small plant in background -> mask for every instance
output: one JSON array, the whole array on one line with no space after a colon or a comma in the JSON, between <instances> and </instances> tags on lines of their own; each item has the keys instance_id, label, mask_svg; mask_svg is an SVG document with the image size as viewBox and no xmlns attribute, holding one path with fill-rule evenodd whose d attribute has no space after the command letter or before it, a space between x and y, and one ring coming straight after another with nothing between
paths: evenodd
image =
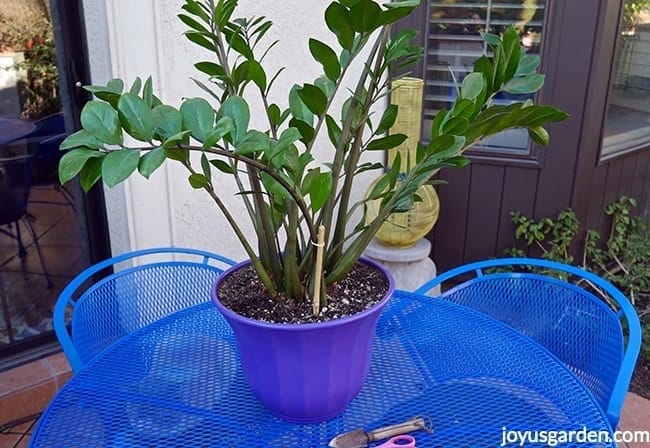
<instances>
[{"instance_id":1,"label":"small plant in background","mask_svg":"<svg viewBox=\"0 0 650 448\"><path fill-rule=\"evenodd\" d=\"M16 25L7 16L0 14L0 51L24 52L24 60L15 64L7 69L26 72L26 77L18 85L19 93L21 100L21 118L35 120L60 111L61 105L58 89L59 78L56 63L55 45L51 20L45 16L38 16L34 18L27 24Z\"/></svg>"},{"instance_id":2,"label":"small plant in background","mask_svg":"<svg viewBox=\"0 0 650 448\"><path fill-rule=\"evenodd\" d=\"M525 248L516 247L506 250L506 254L517 257L526 255L526 250L532 246L542 251L541 258L571 264L576 264L608 280L624 292L635 306L641 319L644 337L643 356L650 360L650 235L647 224L642 218L632 216L631 212L637 202L632 198L624 196L606 207L603 212L611 219L609 235L604 240L597 230L590 229L585 232L581 259L577 263L569 250L579 242L575 238L579 236L579 222L573 210L569 208L561 211L555 219L545 218L536 221L526 217L517 211L510 214L516 227L515 238L525 243Z\"/></svg>"}]
</instances>

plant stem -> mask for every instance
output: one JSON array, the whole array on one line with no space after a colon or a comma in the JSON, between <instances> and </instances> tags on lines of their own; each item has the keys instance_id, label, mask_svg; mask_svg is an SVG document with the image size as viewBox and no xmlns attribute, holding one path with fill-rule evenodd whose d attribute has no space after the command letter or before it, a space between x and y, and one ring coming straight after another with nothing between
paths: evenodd
<instances>
[{"instance_id":1,"label":"plant stem","mask_svg":"<svg viewBox=\"0 0 650 448\"><path fill-rule=\"evenodd\" d=\"M260 260L248 241L248 240L232 215L228 209L215 192L210 182L203 187L219 208L232 228L250 259L260 279L270 295L275 296L277 295L277 289L275 285L264 269ZM183 164L192 174L196 174L196 172L189 163L185 162Z\"/></svg>"},{"instance_id":2,"label":"plant stem","mask_svg":"<svg viewBox=\"0 0 650 448\"><path fill-rule=\"evenodd\" d=\"M355 175L354 167L356 167L360 158L362 152L363 134L366 127L360 126L356 131L351 149L349 153L347 164L348 170L345 174L334 234L332 240L332 245L339 247L335 250L330 250L326 262L327 269L332 269L341 257L342 251L342 245L338 245L338 242L345 238L345 233L347 225L347 216L350 197L353 182ZM385 27L382 31L373 48L369 57L368 62L364 68L366 78L371 71L370 64L374 59L374 67L372 71L374 75L366 94L362 108L364 115L360 117L360 123L364 123L367 119L378 85L375 80L381 75L380 70L383 59L379 50L385 46L390 33L390 27Z\"/></svg>"}]
</instances>

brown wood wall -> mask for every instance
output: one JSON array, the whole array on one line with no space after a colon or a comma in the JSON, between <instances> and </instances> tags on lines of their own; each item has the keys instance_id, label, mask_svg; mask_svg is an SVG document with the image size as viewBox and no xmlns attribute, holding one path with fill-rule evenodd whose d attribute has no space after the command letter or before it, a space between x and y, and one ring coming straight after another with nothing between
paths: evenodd
<instances>
[{"instance_id":1,"label":"brown wood wall","mask_svg":"<svg viewBox=\"0 0 650 448\"><path fill-rule=\"evenodd\" d=\"M432 256L441 271L467 262L503 255L503 251L514 244L514 228L510 215L510 211L521 211L524 215L535 218L554 217L564 208L573 207L583 227L605 229L604 207L624 194L638 200L637 212L648 221L650 217L650 152L647 148L601 161L600 152L616 33L621 0L549 0L542 58L542 70L546 76L546 84L537 101L555 105L570 113L572 117L564 122L550 126L551 144L548 148L531 148L531 155L520 160L485 157L485 153L472 158L472 164L461 170L448 169L439 176L449 183L438 188L441 203L440 218L429 238L432 242ZM425 5L421 13L404 25L422 29L429 14ZM423 76L421 64L413 73L417 76Z\"/></svg>"}]
</instances>

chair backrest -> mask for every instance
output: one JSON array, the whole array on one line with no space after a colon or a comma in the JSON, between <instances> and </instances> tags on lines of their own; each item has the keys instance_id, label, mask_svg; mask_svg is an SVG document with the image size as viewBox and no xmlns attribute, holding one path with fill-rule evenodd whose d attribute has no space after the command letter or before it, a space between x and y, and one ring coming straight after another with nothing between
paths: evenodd
<instances>
[{"instance_id":1,"label":"chair backrest","mask_svg":"<svg viewBox=\"0 0 650 448\"><path fill-rule=\"evenodd\" d=\"M60 134L51 135L46 138L37 141L33 150L33 169L34 175L33 184L38 186L47 184L58 183L58 168L59 162L65 151L60 151L59 148L64 139L70 134L62 133Z\"/></svg>"},{"instance_id":2,"label":"chair backrest","mask_svg":"<svg viewBox=\"0 0 650 448\"><path fill-rule=\"evenodd\" d=\"M3 161L0 164L0 225L10 224L18 220L25 215L31 186L31 169L30 158L25 156Z\"/></svg>"},{"instance_id":3,"label":"chair backrest","mask_svg":"<svg viewBox=\"0 0 650 448\"><path fill-rule=\"evenodd\" d=\"M233 261L219 255L199 250L179 248L154 248L127 253L95 264L77 275L60 294L54 309L54 327L57 337L72 368L76 372L96 355L117 340L130 333L175 312L210 300L210 288L215 279L226 268L233 265ZM95 277L108 270L114 271L96 281Z\"/></svg>"},{"instance_id":4,"label":"chair backrest","mask_svg":"<svg viewBox=\"0 0 650 448\"><path fill-rule=\"evenodd\" d=\"M507 258L489 260L468 264L448 271L422 285L414 292L422 294L445 282L456 283L438 297L469 307L497 319L536 341L556 356L582 381L605 411L613 429L617 426L622 406L640 349L641 331L638 315L626 297L610 283L594 274L573 266L545 260L526 258Z\"/></svg>"}]
</instances>

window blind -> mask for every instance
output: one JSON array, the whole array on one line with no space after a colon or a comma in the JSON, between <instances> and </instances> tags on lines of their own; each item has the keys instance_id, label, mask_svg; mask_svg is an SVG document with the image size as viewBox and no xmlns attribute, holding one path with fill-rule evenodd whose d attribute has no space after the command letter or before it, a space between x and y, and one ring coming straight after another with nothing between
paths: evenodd
<instances>
[{"instance_id":1,"label":"window blind","mask_svg":"<svg viewBox=\"0 0 650 448\"><path fill-rule=\"evenodd\" d=\"M431 121L438 110L449 107L456 97L454 81L460 84L465 76L472 71L473 62L482 55L491 51L480 36L480 32L501 33L509 24L515 24L522 38L522 44L530 55L539 53L546 6L546 0L443 0L430 2L425 59L425 89L423 111L423 128L429 131ZM484 142L483 146L500 147L519 150L526 149L528 145L527 134L516 131L511 131L516 138L499 138ZM502 96L494 102L508 103L513 97Z\"/></svg>"}]
</instances>

